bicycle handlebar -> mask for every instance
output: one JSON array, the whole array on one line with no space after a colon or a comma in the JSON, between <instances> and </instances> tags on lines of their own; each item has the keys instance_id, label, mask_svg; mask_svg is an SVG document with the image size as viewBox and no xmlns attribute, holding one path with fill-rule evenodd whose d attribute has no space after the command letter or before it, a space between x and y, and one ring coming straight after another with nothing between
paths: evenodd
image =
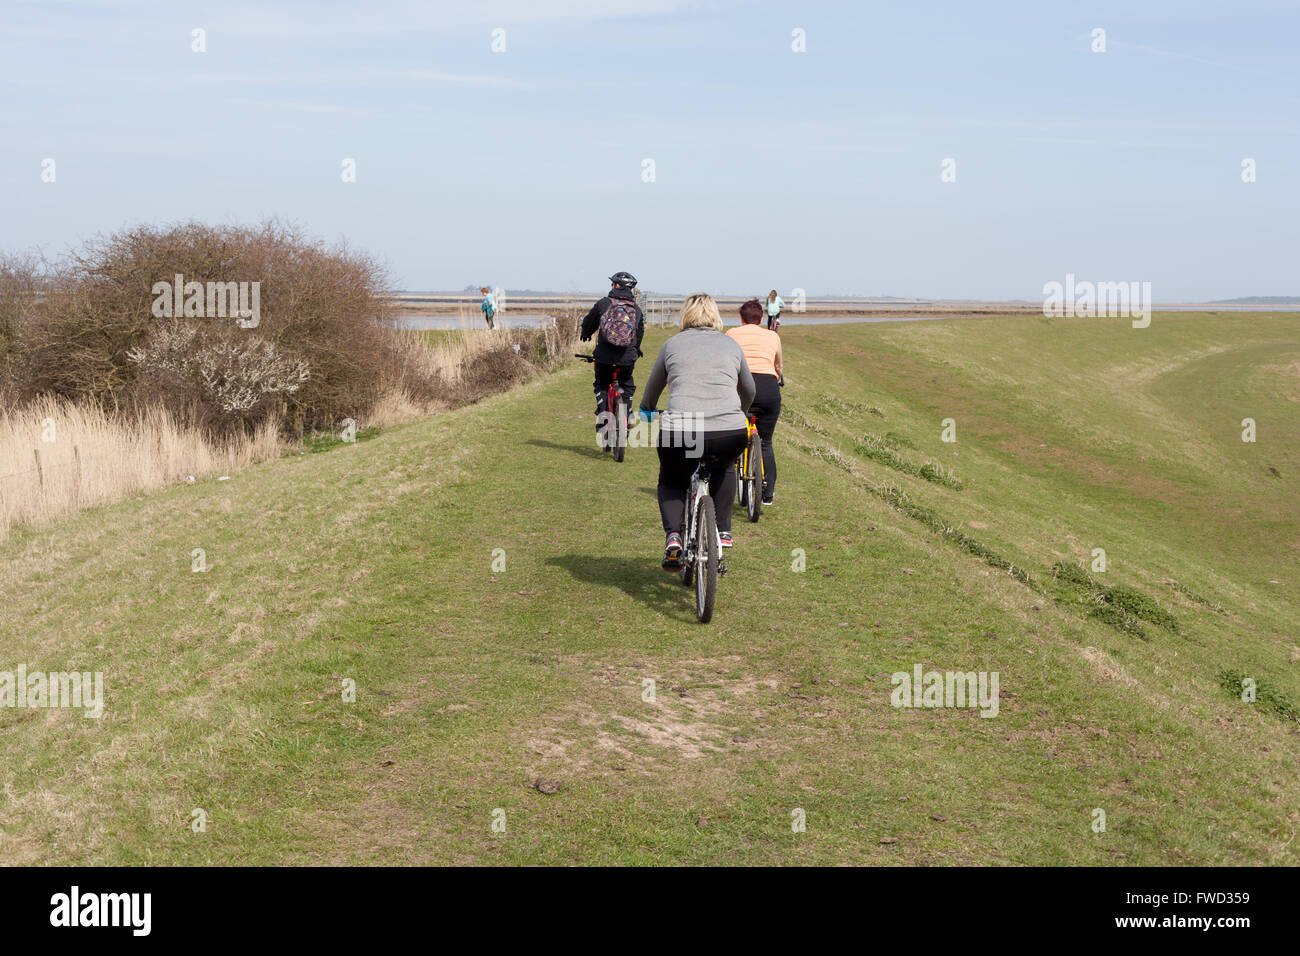
<instances>
[{"instance_id":1,"label":"bicycle handlebar","mask_svg":"<svg viewBox=\"0 0 1300 956\"><path fill-rule=\"evenodd\" d=\"M594 355L588 354L578 353L574 353L574 357L579 358L589 363L595 363Z\"/></svg>"}]
</instances>

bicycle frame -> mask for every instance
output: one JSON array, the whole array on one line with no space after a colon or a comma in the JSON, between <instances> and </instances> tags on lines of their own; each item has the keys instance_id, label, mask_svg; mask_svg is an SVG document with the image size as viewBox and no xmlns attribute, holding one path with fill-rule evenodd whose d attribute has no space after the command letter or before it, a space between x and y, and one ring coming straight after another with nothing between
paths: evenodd
<instances>
[{"instance_id":1,"label":"bicycle frame","mask_svg":"<svg viewBox=\"0 0 1300 956\"><path fill-rule=\"evenodd\" d=\"M617 407L618 400L623 397L621 385L619 383L619 376L621 369L617 366L613 366L613 376L607 390L607 404L606 409L608 413L612 415Z\"/></svg>"},{"instance_id":2,"label":"bicycle frame","mask_svg":"<svg viewBox=\"0 0 1300 956\"><path fill-rule=\"evenodd\" d=\"M747 512L751 522L756 522L761 512L761 501L765 483L765 477L762 452L755 452L755 445L761 446L761 440L758 435L756 417L752 414L747 414L747 440L746 445L736 463L738 499Z\"/></svg>"},{"instance_id":3,"label":"bicycle frame","mask_svg":"<svg viewBox=\"0 0 1300 956\"><path fill-rule=\"evenodd\" d=\"M702 462L691 476L687 500L686 517L686 525L683 537L683 562L694 563L696 554L695 544L698 530L696 526L697 504L701 497L708 495L707 480L701 482L701 473L703 466Z\"/></svg>"},{"instance_id":4,"label":"bicycle frame","mask_svg":"<svg viewBox=\"0 0 1300 956\"><path fill-rule=\"evenodd\" d=\"M750 413L747 417L747 443L741 458L743 474L749 474L751 464L750 459L753 447L753 440L757 433L757 426L756 417ZM759 478L763 478L762 461L760 455L756 470Z\"/></svg>"}]
</instances>

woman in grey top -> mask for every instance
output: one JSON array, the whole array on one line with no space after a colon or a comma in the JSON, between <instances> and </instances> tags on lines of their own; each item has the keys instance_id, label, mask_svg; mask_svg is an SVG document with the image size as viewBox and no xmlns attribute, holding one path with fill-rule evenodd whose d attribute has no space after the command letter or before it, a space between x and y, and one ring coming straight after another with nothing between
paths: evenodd
<instances>
[{"instance_id":1,"label":"woman in grey top","mask_svg":"<svg viewBox=\"0 0 1300 956\"><path fill-rule=\"evenodd\" d=\"M755 394L755 385L740 346L725 334L715 301L705 293L688 296L681 314L681 331L661 348L642 395L641 412L648 418L665 386L669 388L668 408L661 417L658 445L659 465L658 498L666 541L663 568L676 571L680 566L686 499L692 474L702 456L711 459L709 489L717 505L717 522L723 547L731 547L731 514L736 482L733 464L747 444L746 413Z\"/></svg>"}]
</instances>

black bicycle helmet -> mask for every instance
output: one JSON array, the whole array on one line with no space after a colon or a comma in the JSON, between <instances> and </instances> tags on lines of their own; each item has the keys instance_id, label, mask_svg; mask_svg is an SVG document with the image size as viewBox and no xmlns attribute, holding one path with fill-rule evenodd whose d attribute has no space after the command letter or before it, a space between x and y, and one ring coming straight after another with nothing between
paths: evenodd
<instances>
[{"instance_id":1,"label":"black bicycle helmet","mask_svg":"<svg viewBox=\"0 0 1300 956\"><path fill-rule=\"evenodd\" d=\"M609 281L613 284L628 288L632 288L637 285L637 281L635 277L626 271L620 271L609 277Z\"/></svg>"}]
</instances>

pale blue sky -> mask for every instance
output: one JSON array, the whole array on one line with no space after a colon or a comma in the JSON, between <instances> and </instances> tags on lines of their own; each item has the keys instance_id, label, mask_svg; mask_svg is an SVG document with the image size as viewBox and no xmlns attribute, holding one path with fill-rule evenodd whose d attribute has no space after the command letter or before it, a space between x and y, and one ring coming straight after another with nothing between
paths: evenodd
<instances>
[{"instance_id":1,"label":"pale blue sky","mask_svg":"<svg viewBox=\"0 0 1300 956\"><path fill-rule=\"evenodd\" d=\"M809 293L1040 299L1043 282L1065 278L1151 281L1157 302L1300 292L1300 7L1292 0L1066 2L743 2L739 0L512 0L475 3L84 2L0 0L0 248L60 252L81 239L133 223L186 219L244 222L282 215L327 240L342 237L387 261L399 287L455 290L468 283L595 291L612 270L630 269L652 290L736 293L805 287ZM357 159L357 183L340 182L342 158ZM207 53L190 52L192 28L206 29ZM1258 182L1241 182L1242 158L1256 159ZM1107 30L1107 53L1091 53L1093 28ZM56 159L57 182L41 183L41 160ZM807 53L791 52L792 29L806 30ZM956 159L957 182L940 182L944 158ZM657 182L641 182L642 159L655 159ZM493 54L491 30L505 29L506 52Z\"/></svg>"}]
</instances>

